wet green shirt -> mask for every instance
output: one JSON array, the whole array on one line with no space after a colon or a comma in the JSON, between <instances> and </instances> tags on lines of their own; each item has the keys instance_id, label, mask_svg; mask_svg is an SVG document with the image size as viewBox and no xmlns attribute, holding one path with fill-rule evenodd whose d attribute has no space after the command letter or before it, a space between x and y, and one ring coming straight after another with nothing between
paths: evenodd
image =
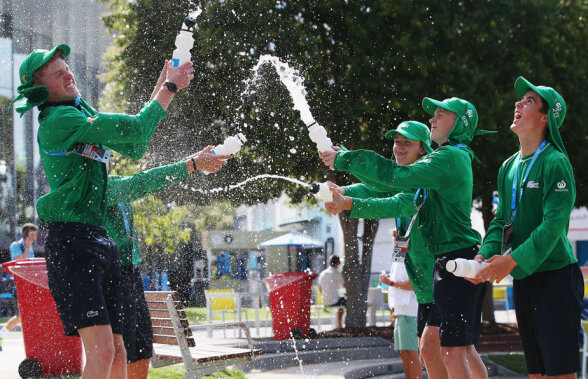
<instances>
[{"instance_id":1,"label":"wet green shirt","mask_svg":"<svg viewBox=\"0 0 588 379\"><path fill-rule=\"evenodd\" d=\"M556 270L576 262L571 244L567 237L569 226L570 214L573 208L576 193L575 182L571 165L567 157L550 143L539 155L530 172L524 187L522 199L518 208L514 224L511 255L518 264L510 274L516 279L521 279L537 272ZM480 252L487 258L500 253L503 227L511 219L512 186L515 168L519 161L517 196L518 201L520 187L524 174L532 159L532 155L521 159L519 152L504 162L499 171L498 178L499 203L495 219L491 223Z\"/></svg>"},{"instance_id":2,"label":"wet green shirt","mask_svg":"<svg viewBox=\"0 0 588 379\"><path fill-rule=\"evenodd\" d=\"M452 146L443 146L408 166L402 166L372 151L362 150L337 152L335 162L335 169L349 172L364 183L379 191L409 191L415 188L428 189L428 198L419 212L419 227L430 252L436 255L481 244L480 234L471 227L471 216L473 181L470 155L466 150Z\"/></svg>"},{"instance_id":3,"label":"wet green shirt","mask_svg":"<svg viewBox=\"0 0 588 379\"><path fill-rule=\"evenodd\" d=\"M401 221L399 227L397 223L399 235L405 235L411 218L416 210L414 199L415 191L409 191L398 193L379 192L363 184L356 184L344 187L346 196L352 197L353 204L350 216L356 218L396 218ZM424 304L434 302L433 291L433 269L435 262L434 256L428 250L419 228L413 227L411 231L409 248L405 261L407 272L418 302ZM414 224L418 226L418 217Z\"/></svg>"},{"instance_id":4,"label":"wet green shirt","mask_svg":"<svg viewBox=\"0 0 588 379\"><path fill-rule=\"evenodd\" d=\"M42 161L51 192L38 200L37 207L39 218L45 222L78 222L100 226L104 224L106 202L105 198L107 175L105 164L73 153L62 156L51 156L46 153L69 152L76 143L85 143L106 147L134 159L142 157L160 120L164 118L166 113L157 101L151 101L136 115L98 113L82 99L81 104L86 114L72 106L59 106L45 108L39 115L39 128L38 139Z\"/></svg>"},{"instance_id":5,"label":"wet green shirt","mask_svg":"<svg viewBox=\"0 0 588 379\"><path fill-rule=\"evenodd\" d=\"M108 183L106 193L106 201L107 209L105 227L109 236L115 241L118 247L121 266L139 265L142 261L134 225L134 219L133 208L130 203L135 200L139 199L151 194L165 190L169 186L187 178L188 174L185 163L181 161L176 163L141 172L129 177L116 176L112 175L108 177Z\"/></svg>"}]
</instances>

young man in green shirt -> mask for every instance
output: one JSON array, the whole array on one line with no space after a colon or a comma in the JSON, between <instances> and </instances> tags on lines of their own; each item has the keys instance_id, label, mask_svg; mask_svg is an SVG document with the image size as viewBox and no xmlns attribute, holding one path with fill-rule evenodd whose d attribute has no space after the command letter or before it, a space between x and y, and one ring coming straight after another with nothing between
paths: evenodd
<instances>
[{"instance_id":1,"label":"young man in green shirt","mask_svg":"<svg viewBox=\"0 0 588 379\"><path fill-rule=\"evenodd\" d=\"M105 226L108 235L115 241L118 248L122 275L121 280L121 290L123 294L123 338L127 356L127 378L132 379L146 379L153 348L153 335L150 316L144 296L143 287L139 266L142 261L134 225L133 208L131 202L157 192L164 191L172 185L184 180L193 172L200 171L213 173L221 169L231 156L219 156L211 153L213 146L209 146L203 150L176 163L151 169L128 177L109 175L106 196L107 212Z\"/></svg>"},{"instance_id":2,"label":"young man in green shirt","mask_svg":"<svg viewBox=\"0 0 588 379\"><path fill-rule=\"evenodd\" d=\"M409 277L409 289L399 283L391 283L387 276L379 276L382 283L407 290L414 290L418 304L418 313L414 320L414 332L419 340L418 346L415 350L401 348L399 352L404 364L406 376L411 378L423 376L417 351L420 350L422 359L427 369L428 376L433 379L447 378L447 372L441 356L439 330L441 320L434 303L433 290L433 267L435 263L434 256L428 251L420 230L417 226L419 223L417 215L409 236L410 242L404 263ZM398 236L404 236L417 207L424 199L423 194L416 196L416 190L408 190L401 192L380 192L363 183L340 187L330 183L333 193L333 202L325 203L325 208L334 215L344 210L350 211L350 217L359 218L396 218ZM408 166L432 151L429 128L420 122L409 121L400 123L397 129L386 132L386 138L394 140L393 151L395 160L399 165ZM405 318L412 321L412 317ZM401 316L397 321L403 320Z\"/></svg>"},{"instance_id":3,"label":"young man in green shirt","mask_svg":"<svg viewBox=\"0 0 588 379\"><path fill-rule=\"evenodd\" d=\"M15 108L21 115L35 107L40 108L38 139L41 160L52 192L38 199L37 208L40 219L48 224L45 252L50 290L55 301L66 335L79 335L82 339L86 354L86 363L83 373L84 378L126 377L126 355L122 338L120 279L120 269L116 246L103 227L106 213L105 197L107 182L106 166L110 156L110 149L135 159L143 155L159 121L165 117L165 112L177 90L187 87L194 76L191 62L177 68L166 62L152 98L137 115L99 113L81 98L73 75L64 59L71 53L69 46L62 44L51 50L34 50L23 62L19 70L21 84L18 88L19 95L13 104L23 99Z\"/></svg>"},{"instance_id":4,"label":"young man in green shirt","mask_svg":"<svg viewBox=\"0 0 588 379\"><path fill-rule=\"evenodd\" d=\"M514 119L510 128L519 138L520 150L504 162L498 173L499 203L495 218L491 223L477 259L491 264L477 275L477 279L499 282L510 273L514 277L513 288L515 308L527 366L531 378L556 376L560 378L575 378L580 368L579 353L579 341L580 319L584 288L582 274L567 236L570 216L575 200L575 182L573 172L559 131L566 114L566 105L563 99L552 87L535 86L520 76L515 83L515 90L522 99L515 104Z\"/></svg>"},{"instance_id":5,"label":"young man in green shirt","mask_svg":"<svg viewBox=\"0 0 588 379\"><path fill-rule=\"evenodd\" d=\"M439 148L411 165L403 166L372 151L362 150L321 153L321 157L327 166L352 173L355 177L379 191L426 189L428 197L419 212L419 226L429 251L442 260L459 258L474 259L482 238L471 226L471 209L473 184L472 165L474 154L468 145L476 134L478 118L475 107L467 101L457 98L451 98L441 101L423 98L423 109L431 115L431 139L438 144ZM450 378L487 378L487 371L474 346L479 341L482 299L485 287L475 285L444 270L442 265L436 264L434 268L434 296L437 309L441 315L440 336L442 355Z\"/></svg>"}]
</instances>

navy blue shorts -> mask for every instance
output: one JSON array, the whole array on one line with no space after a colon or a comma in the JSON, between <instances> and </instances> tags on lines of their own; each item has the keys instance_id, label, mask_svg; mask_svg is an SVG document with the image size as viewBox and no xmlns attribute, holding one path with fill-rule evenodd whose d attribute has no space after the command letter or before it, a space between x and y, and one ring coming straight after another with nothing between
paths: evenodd
<instances>
[{"instance_id":1,"label":"navy blue shorts","mask_svg":"<svg viewBox=\"0 0 588 379\"><path fill-rule=\"evenodd\" d=\"M143 283L139 269L135 266L124 266L120 268L122 273L121 286L123 295L124 313L123 340L127 353L127 363L132 363L153 357L152 356L153 344L153 335L151 319L146 301L144 296Z\"/></svg>"},{"instance_id":2,"label":"navy blue shorts","mask_svg":"<svg viewBox=\"0 0 588 379\"><path fill-rule=\"evenodd\" d=\"M417 334L419 338L422 336L425 326L429 326L440 327L441 323L441 317L434 302L432 303L418 304L417 325Z\"/></svg>"},{"instance_id":3,"label":"navy blue shorts","mask_svg":"<svg viewBox=\"0 0 588 379\"><path fill-rule=\"evenodd\" d=\"M579 356L582 301L584 294L583 277L577 263L558 269L533 274L526 278L513 281L514 302L518 325L524 351L527 368L530 374L541 374L551 376L575 373L580 370L580 361Z\"/></svg>"},{"instance_id":4,"label":"navy blue shorts","mask_svg":"<svg viewBox=\"0 0 588 379\"><path fill-rule=\"evenodd\" d=\"M104 228L87 224L68 222L49 223L48 233L45 242L45 256L47 265L49 288L56 303L66 336L78 335L78 329L99 325L111 325L113 333L122 334L122 302L120 288L120 279L121 275L117 247L114 241L108 237Z\"/></svg>"},{"instance_id":5,"label":"navy blue shorts","mask_svg":"<svg viewBox=\"0 0 588 379\"><path fill-rule=\"evenodd\" d=\"M467 346L479 343L480 334L481 314L482 302L486 285L476 285L443 269L442 270L437 262L434 267L434 286L433 290L435 302L441 318L440 333L441 346ZM462 249L435 256L439 259L445 257L449 260L458 258L473 259L478 251L477 245Z\"/></svg>"}]
</instances>

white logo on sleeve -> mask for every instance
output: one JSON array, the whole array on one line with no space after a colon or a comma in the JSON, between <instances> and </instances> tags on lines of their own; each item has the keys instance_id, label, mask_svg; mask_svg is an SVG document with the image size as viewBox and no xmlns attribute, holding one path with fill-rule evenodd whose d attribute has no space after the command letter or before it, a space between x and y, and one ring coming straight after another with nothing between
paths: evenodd
<instances>
[{"instance_id":1,"label":"white logo on sleeve","mask_svg":"<svg viewBox=\"0 0 588 379\"><path fill-rule=\"evenodd\" d=\"M539 183L534 181L529 181L527 185L527 188L534 189L538 189L539 187Z\"/></svg>"},{"instance_id":2,"label":"white logo on sleeve","mask_svg":"<svg viewBox=\"0 0 588 379\"><path fill-rule=\"evenodd\" d=\"M557 189L554 190L557 192L568 192L567 183L563 180L557 183Z\"/></svg>"}]
</instances>

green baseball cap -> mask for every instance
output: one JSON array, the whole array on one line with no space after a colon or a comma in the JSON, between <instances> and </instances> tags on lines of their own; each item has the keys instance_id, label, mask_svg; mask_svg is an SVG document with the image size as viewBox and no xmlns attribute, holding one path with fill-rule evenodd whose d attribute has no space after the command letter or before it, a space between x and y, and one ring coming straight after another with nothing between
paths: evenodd
<instances>
[{"instance_id":1,"label":"green baseball cap","mask_svg":"<svg viewBox=\"0 0 588 379\"><path fill-rule=\"evenodd\" d=\"M19 95L11 104L10 106L21 100L26 98L26 100L16 106L16 110L21 116L28 111L37 106L41 105L46 102L49 97L49 90L44 86L33 86L34 76L34 72L51 60L55 53L59 50L63 53L63 58L67 57L70 52L70 47L65 44L60 44L51 50L37 49L27 56L21 65L19 71L20 85L17 90Z\"/></svg>"},{"instance_id":2,"label":"green baseball cap","mask_svg":"<svg viewBox=\"0 0 588 379\"><path fill-rule=\"evenodd\" d=\"M548 118L549 138L560 151L567 155L559 130L565 118L566 112L566 103L560 94L551 87L541 86L536 86L532 84L520 75L515 82L515 90L520 97L522 97L529 91L534 91L546 101L549 107L548 112Z\"/></svg>"},{"instance_id":3,"label":"green baseball cap","mask_svg":"<svg viewBox=\"0 0 588 379\"><path fill-rule=\"evenodd\" d=\"M448 136L449 141L452 145L461 144L468 146L476 135L485 134L494 132L480 130L476 130L478 122L478 114L474 105L466 100L454 97L441 101L425 97L422 102L423 109L432 117L437 107L445 109L457 114L457 117L454 125Z\"/></svg>"},{"instance_id":4,"label":"green baseball cap","mask_svg":"<svg viewBox=\"0 0 588 379\"><path fill-rule=\"evenodd\" d=\"M391 130L386 133L385 137L388 139L393 140L397 133L402 135L408 139L421 141L424 149L428 155L434 151L431 146L430 131L428 127L424 124L420 122L414 121L405 121L400 123L396 129Z\"/></svg>"},{"instance_id":5,"label":"green baseball cap","mask_svg":"<svg viewBox=\"0 0 588 379\"><path fill-rule=\"evenodd\" d=\"M440 101L425 97L422 102L422 105L424 109L428 114L433 115L437 107L445 109L457 114L459 120L461 119L465 127L474 131L476 129L478 121L478 115L475 106L468 101L454 97Z\"/></svg>"}]
</instances>

